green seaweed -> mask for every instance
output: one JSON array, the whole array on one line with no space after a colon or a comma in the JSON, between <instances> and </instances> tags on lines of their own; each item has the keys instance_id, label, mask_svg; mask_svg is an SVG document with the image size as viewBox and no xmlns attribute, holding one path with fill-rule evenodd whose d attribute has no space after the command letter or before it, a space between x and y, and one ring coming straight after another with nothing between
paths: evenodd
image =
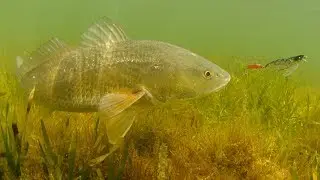
<instances>
[{"instance_id":1,"label":"green seaweed","mask_svg":"<svg viewBox=\"0 0 320 180\"><path fill-rule=\"evenodd\" d=\"M11 82L4 88L8 95L1 97L0 112L0 178L5 179L137 179L319 179L320 167L319 153L320 149L320 95L317 88L311 87L305 87L293 79L287 80L272 73L257 71L240 71L236 66L231 70L233 79L225 88L211 95L191 100L170 102L160 106L156 106L140 113L120 148L110 154L108 140L105 130L105 123L96 117L96 113L77 113L55 112L45 119L41 118L45 113L38 105L33 104L31 110L25 107L26 99L19 96L24 93L14 86L15 80L7 74L0 76L0 79ZM105 153L109 156L104 158Z\"/></svg>"}]
</instances>

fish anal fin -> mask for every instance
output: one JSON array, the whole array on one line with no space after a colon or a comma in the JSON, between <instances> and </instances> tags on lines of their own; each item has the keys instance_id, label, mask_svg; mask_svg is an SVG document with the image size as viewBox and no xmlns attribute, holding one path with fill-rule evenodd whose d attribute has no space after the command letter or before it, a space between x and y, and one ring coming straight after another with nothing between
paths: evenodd
<instances>
[{"instance_id":1,"label":"fish anal fin","mask_svg":"<svg viewBox=\"0 0 320 180\"><path fill-rule=\"evenodd\" d=\"M129 131L134 121L135 117L135 113L133 112L125 112L119 114L107 120L106 123L107 136L108 136L109 143L115 146L120 145L128 131Z\"/></svg>"}]
</instances>

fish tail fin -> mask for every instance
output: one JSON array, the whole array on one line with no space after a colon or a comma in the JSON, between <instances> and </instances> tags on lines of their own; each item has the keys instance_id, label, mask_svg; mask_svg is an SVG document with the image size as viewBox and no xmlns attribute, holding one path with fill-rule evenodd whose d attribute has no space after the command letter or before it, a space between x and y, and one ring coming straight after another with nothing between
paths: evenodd
<instances>
[{"instance_id":1,"label":"fish tail fin","mask_svg":"<svg viewBox=\"0 0 320 180\"><path fill-rule=\"evenodd\" d=\"M260 64L249 64L248 66L247 64L247 69L259 69L264 68L264 66Z\"/></svg>"}]
</instances>

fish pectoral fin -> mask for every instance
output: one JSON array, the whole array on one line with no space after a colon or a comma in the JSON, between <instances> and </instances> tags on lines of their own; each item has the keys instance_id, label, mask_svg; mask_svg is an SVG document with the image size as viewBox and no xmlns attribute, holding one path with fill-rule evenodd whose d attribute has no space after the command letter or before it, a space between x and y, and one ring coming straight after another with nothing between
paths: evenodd
<instances>
[{"instance_id":1,"label":"fish pectoral fin","mask_svg":"<svg viewBox=\"0 0 320 180\"><path fill-rule=\"evenodd\" d=\"M145 96L145 92L146 91L142 90L135 93L111 93L104 96L100 101L99 108L99 112L104 116L111 118L116 115L120 113L129 107L142 97L144 94Z\"/></svg>"},{"instance_id":2,"label":"fish pectoral fin","mask_svg":"<svg viewBox=\"0 0 320 180\"><path fill-rule=\"evenodd\" d=\"M290 75L296 70L297 70L297 69L299 66L299 64L296 64L284 70L285 72L282 74L286 77Z\"/></svg>"},{"instance_id":3,"label":"fish pectoral fin","mask_svg":"<svg viewBox=\"0 0 320 180\"><path fill-rule=\"evenodd\" d=\"M134 109L129 107L133 104L143 96L145 95L145 90L141 90L135 93L126 94L114 93L104 96L101 100L99 107L100 118L106 121L106 128L109 141L112 144L117 144L126 134L131 127L133 123L134 119L136 113Z\"/></svg>"}]
</instances>

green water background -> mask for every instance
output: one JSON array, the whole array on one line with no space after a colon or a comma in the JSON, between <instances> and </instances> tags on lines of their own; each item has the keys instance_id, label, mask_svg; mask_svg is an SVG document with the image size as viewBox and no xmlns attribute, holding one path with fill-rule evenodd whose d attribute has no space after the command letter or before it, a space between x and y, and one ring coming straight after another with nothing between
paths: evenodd
<instances>
[{"instance_id":1,"label":"green water background","mask_svg":"<svg viewBox=\"0 0 320 180\"><path fill-rule=\"evenodd\" d=\"M54 36L58 37L71 44L79 43L80 36L93 22L102 16L108 16L118 22L132 39L150 39L166 41L182 46L206 57L215 56L240 56L244 57L255 56L264 56L272 60L278 58L304 54L309 57L308 63L302 64L296 73L297 77L319 86L320 49L320 0L314 0L201 0L197 1L185 0L95 0L88 1L80 0L76 1L64 0L47 1L41 0L20 1L16 0L2 0L0 6L0 51L1 61L13 65L16 55L22 55L24 51L31 51L35 49L42 43ZM231 57L228 63L233 63ZM252 59L247 63L252 63Z\"/></svg>"}]
</instances>

